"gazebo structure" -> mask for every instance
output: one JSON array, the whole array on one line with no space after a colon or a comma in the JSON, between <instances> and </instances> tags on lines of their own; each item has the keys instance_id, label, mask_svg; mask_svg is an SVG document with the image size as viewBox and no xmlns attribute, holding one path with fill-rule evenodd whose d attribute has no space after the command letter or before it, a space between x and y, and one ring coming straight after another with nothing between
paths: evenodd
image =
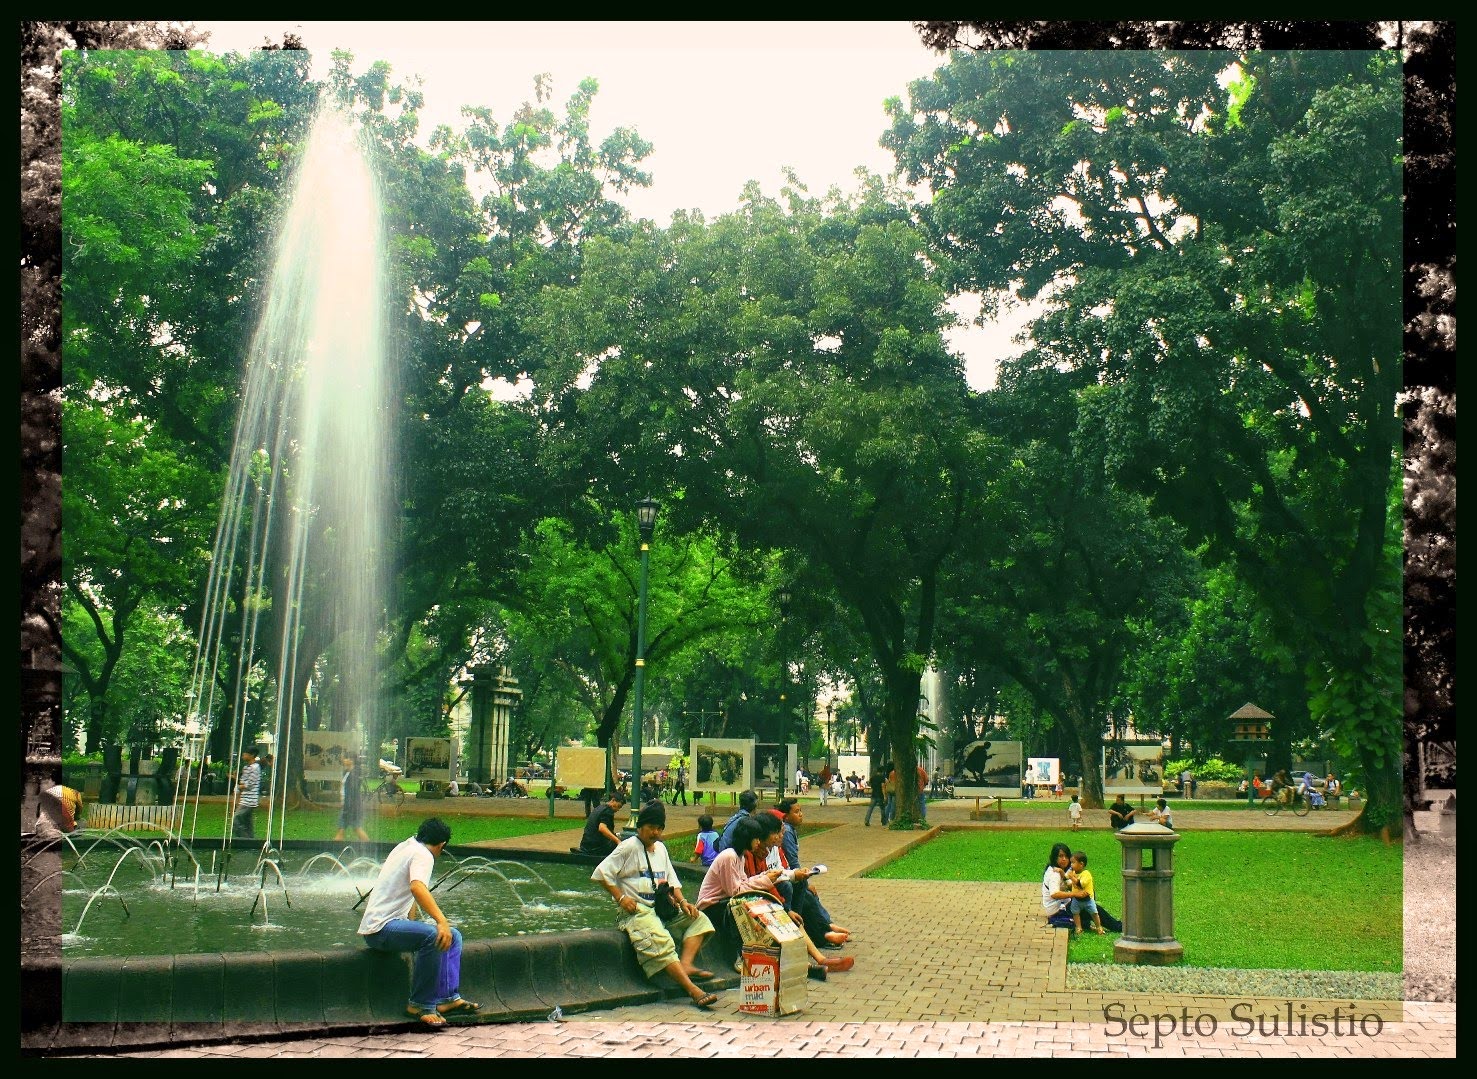
<instances>
[{"instance_id":1,"label":"gazebo structure","mask_svg":"<svg viewBox=\"0 0 1477 1079\"><path fill-rule=\"evenodd\" d=\"M1270 723L1276 717L1251 702L1247 702L1228 717L1234 725L1230 739L1244 749L1243 766L1249 774L1255 771L1264 771L1267 763L1266 756L1271 740Z\"/></svg>"},{"instance_id":2,"label":"gazebo structure","mask_svg":"<svg viewBox=\"0 0 1477 1079\"><path fill-rule=\"evenodd\" d=\"M1228 717L1235 725L1231 738L1236 741L1270 741L1269 721L1274 720L1274 716L1249 701Z\"/></svg>"}]
</instances>

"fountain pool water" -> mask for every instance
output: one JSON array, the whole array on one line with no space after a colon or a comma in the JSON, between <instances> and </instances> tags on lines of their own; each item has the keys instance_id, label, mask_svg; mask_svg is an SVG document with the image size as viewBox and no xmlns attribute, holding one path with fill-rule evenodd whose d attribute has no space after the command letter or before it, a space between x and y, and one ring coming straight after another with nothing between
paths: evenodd
<instances>
[{"instance_id":1,"label":"fountain pool water","mask_svg":"<svg viewBox=\"0 0 1477 1079\"><path fill-rule=\"evenodd\" d=\"M67 851L62 906L62 958L221 952L268 952L308 948L359 948L356 930L362 911L360 897L373 887L384 851L370 847L303 848L269 852L267 859L236 849L219 889L207 855L199 875L190 857L177 854L173 873L158 849L126 844L81 845L82 865ZM590 880L590 862L533 861L522 851L515 860L498 851L466 849L436 862L433 893L466 940L611 928L614 922L609 896Z\"/></svg>"}]
</instances>

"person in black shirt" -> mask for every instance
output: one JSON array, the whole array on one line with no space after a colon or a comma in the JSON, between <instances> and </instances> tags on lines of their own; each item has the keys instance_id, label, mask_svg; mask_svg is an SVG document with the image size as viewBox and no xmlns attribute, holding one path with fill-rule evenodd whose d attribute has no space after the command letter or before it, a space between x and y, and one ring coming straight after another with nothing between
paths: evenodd
<instances>
[{"instance_id":1,"label":"person in black shirt","mask_svg":"<svg viewBox=\"0 0 1477 1079\"><path fill-rule=\"evenodd\" d=\"M580 846L581 853L604 857L612 852L619 843L620 838L615 829L615 813L626 801L625 795L619 791L606 792L605 801L591 812L586 823Z\"/></svg>"}]
</instances>

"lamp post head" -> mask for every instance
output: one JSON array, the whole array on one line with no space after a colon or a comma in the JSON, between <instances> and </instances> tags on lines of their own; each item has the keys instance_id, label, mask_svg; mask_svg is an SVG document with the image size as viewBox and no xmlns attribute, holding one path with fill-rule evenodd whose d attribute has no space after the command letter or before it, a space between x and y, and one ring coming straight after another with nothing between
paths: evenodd
<instances>
[{"instance_id":1,"label":"lamp post head","mask_svg":"<svg viewBox=\"0 0 1477 1079\"><path fill-rule=\"evenodd\" d=\"M788 587L781 587L776 594L776 598L780 611L782 619L787 618L792 595Z\"/></svg>"},{"instance_id":2,"label":"lamp post head","mask_svg":"<svg viewBox=\"0 0 1477 1079\"><path fill-rule=\"evenodd\" d=\"M660 503L648 497L637 503L636 511L641 540L644 544L650 542L660 507Z\"/></svg>"}]
</instances>

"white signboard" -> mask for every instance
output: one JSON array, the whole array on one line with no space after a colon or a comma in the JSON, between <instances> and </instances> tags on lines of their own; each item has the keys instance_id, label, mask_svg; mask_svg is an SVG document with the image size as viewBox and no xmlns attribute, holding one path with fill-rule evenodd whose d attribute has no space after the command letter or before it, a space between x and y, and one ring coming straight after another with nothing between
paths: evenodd
<instances>
[{"instance_id":1,"label":"white signboard","mask_svg":"<svg viewBox=\"0 0 1477 1079\"><path fill-rule=\"evenodd\" d=\"M1164 749L1160 742L1148 743L1110 743L1103 748L1103 789L1105 794L1134 794L1159 796L1163 793L1164 767L1163 757Z\"/></svg>"},{"instance_id":2,"label":"white signboard","mask_svg":"<svg viewBox=\"0 0 1477 1079\"><path fill-rule=\"evenodd\" d=\"M866 782L870 777L870 756L866 754L851 755L847 754L839 754L837 769L843 777L849 777L854 773L861 781Z\"/></svg>"},{"instance_id":3,"label":"white signboard","mask_svg":"<svg viewBox=\"0 0 1477 1079\"><path fill-rule=\"evenodd\" d=\"M1022 743L1018 741L978 740L963 747L955 756L954 790L957 796L988 797L1017 797L1021 796L1023 755Z\"/></svg>"},{"instance_id":4,"label":"white signboard","mask_svg":"<svg viewBox=\"0 0 1477 1079\"><path fill-rule=\"evenodd\" d=\"M1060 758L1047 758L1033 757L1027 759L1026 780L1038 788L1049 787L1053 788L1061 782L1060 765Z\"/></svg>"}]
</instances>

